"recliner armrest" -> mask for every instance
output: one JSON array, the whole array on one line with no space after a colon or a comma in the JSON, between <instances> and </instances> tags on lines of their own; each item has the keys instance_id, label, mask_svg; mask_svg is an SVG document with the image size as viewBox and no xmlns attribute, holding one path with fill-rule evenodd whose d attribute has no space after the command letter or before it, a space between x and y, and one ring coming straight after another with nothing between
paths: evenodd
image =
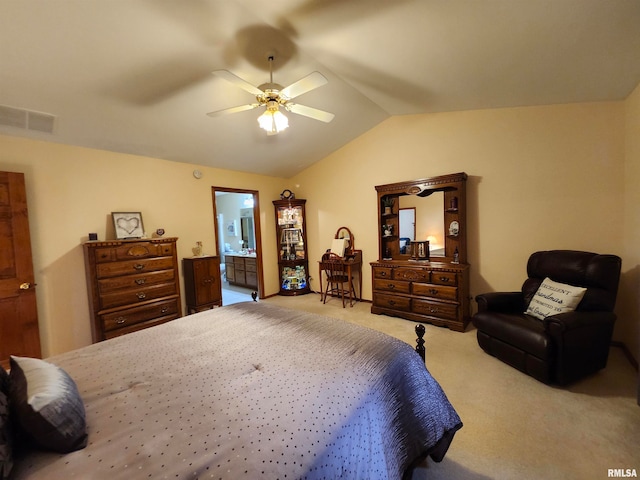
<instances>
[{"instance_id":1,"label":"recliner armrest","mask_svg":"<svg viewBox=\"0 0 640 480\"><path fill-rule=\"evenodd\" d=\"M477 295L475 299L478 304L478 312L493 311L497 312L510 313L515 312L520 313L524 312L524 295L520 292L491 292L488 293Z\"/></svg>"},{"instance_id":2,"label":"recliner armrest","mask_svg":"<svg viewBox=\"0 0 640 480\"><path fill-rule=\"evenodd\" d=\"M616 314L612 312L575 311L574 311L547 317L544 321L545 330L552 332L565 332L581 328L603 325L613 325L616 320Z\"/></svg>"}]
</instances>

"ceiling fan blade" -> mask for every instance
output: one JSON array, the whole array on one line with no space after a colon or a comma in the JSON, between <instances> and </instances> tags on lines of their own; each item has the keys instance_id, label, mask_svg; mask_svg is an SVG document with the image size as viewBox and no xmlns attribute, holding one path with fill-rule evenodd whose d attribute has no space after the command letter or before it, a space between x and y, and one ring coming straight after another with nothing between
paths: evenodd
<instances>
[{"instance_id":1,"label":"ceiling fan blade","mask_svg":"<svg viewBox=\"0 0 640 480\"><path fill-rule=\"evenodd\" d=\"M262 95L264 92L255 86L244 80L232 73L226 70L216 70L211 73L237 86L254 95Z\"/></svg>"},{"instance_id":2,"label":"ceiling fan blade","mask_svg":"<svg viewBox=\"0 0 640 480\"><path fill-rule=\"evenodd\" d=\"M207 113L208 116L212 117L216 117L224 115L253 109L261 105L257 103L255 104L250 104L233 107L225 109Z\"/></svg>"},{"instance_id":3,"label":"ceiling fan blade","mask_svg":"<svg viewBox=\"0 0 640 480\"><path fill-rule=\"evenodd\" d=\"M307 106L296 104L286 104L285 106L286 110L296 114L304 116L327 123L331 122L335 116L334 114Z\"/></svg>"},{"instance_id":4,"label":"ceiling fan blade","mask_svg":"<svg viewBox=\"0 0 640 480\"><path fill-rule=\"evenodd\" d=\"M329 82L321 73L316 71L306 76L283 89L280 94L285 96L288 99L292 99L309 91L324 85Z\"/></svg>"}]
</instances>

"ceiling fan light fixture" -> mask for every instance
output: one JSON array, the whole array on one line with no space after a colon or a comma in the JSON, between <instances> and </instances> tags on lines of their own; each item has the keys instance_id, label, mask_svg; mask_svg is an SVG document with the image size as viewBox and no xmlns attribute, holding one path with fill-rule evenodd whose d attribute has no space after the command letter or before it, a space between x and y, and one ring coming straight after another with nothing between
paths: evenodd
<instances>
[{"instance_id":1,"label":"ceiling fan light fixture","mask_svg":"<svg viewBox=\"0 0 640 480\"><path fill-rule=\"evenodd\" d=\"M276 101L270 101L267 105L265 112L257 119L261 128L266 131L269 135L273 135L279 133L288 128L288 118L283 113L279 111L278 104Z\"/></svg>"},{"instance_id":2,"label":"ceiling fan light fixture","mask_svg":"<svg viewBox=\"0 0 640 480\"><path fill-rule=\"evenodd\" d=\"M280 110L280 106L288 112L328 123L333 120L334 114L302 105L289 102L297 97L326 84L328 80L319 72L313 72L284 88L280 85L273 82L273 75L272 64L275 58L270 54L269 59L270 81L257 87L226 70L215 70L214 74L232 83L255 96L257 103L248 104L207 113L210 117L217 117L223 114L240 112L260 107L265 107L265 111L258 118L259 126L270 135L275 135L288 128L288 119Z\"/></svg>"}]
</instances>

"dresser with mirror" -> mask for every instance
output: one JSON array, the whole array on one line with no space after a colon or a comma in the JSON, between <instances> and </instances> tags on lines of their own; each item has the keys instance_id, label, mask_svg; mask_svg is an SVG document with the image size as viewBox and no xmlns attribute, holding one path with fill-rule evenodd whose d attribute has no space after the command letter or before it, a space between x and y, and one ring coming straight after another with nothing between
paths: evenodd
<instances>
[{"instance_id":1,"label":"dresser with mirror","mask_svg":"<svg viewBox=\"0 0 640 480\"><path fill-rule=\"evenodd\" d=\"M456 331L465 331L469 321L469 266L467 261L466 188L467 175L463 172L447 175L376 186L378 207L378 261L371 262L373 286L372 313L389 315L446 327Z\"/></svg>"}]
</instances>

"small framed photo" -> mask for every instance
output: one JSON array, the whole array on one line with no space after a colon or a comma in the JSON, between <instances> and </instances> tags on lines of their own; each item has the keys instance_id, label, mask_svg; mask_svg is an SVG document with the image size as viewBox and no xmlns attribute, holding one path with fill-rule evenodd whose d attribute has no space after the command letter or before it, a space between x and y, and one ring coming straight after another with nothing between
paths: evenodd
<instances>
[{"instance_id":1,"label":"small framed photo","mask_svg":"<svg viewBox=\"0 0 640 480\"><path fill-rule=\"evenodd\" d=\"M227 235L230 236L237 236L237 230L236 221L234 220L232 221L230 221L227 226Z\"/></svg>"},{"instance_id":2,"label":"small framed photo","mask_svg":"<svg viewBox=\"0 0 640 480\"><path fill-rule=\"evenodd\" d=\"M112 212L115 233L117 239L123 239L142 238L144 235L144 230L141 212Z\"/></svg>"}]
</instances>

